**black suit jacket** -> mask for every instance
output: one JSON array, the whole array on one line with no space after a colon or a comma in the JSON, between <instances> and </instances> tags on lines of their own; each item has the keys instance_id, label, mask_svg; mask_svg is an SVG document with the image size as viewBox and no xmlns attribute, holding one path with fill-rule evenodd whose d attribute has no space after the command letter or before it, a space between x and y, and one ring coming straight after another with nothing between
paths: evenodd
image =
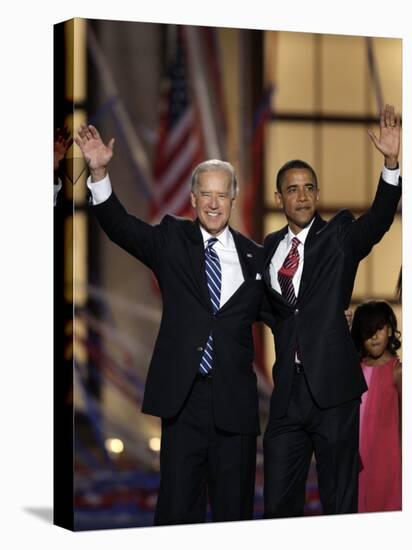
<instances>
[{"instance_id":1,"label":"black suit jacket","mask_svg":"<svg viewBox=\"0 0 412 550\"><path fill-rule=\"evenodd\" d=\"M236 246L245 281L214 316L207 287L204 263L204 245L198 221L180 219L167 214L158 226L152 226L127 213L113 192L108 200L92 208L109 238L152 269L157 278L163 298L163 308L161 324L147 376L142 411L163 418L174 417L182 407L198 371L200 360L209 335L213 331L216 360L213 379L213 401L215 422L219 428L236 433L259 434L258 405L256 377L252 367L254 353L253 348L252 325L257 317L264 292L263 281L256 278L257 273L261 274L263 263L263 248L230 228Z\"/></svg>"},{"instance_id":2,"label":"black suit jacket","mask_svg":"<svg viewBox=\"0 0 412 550\"><path fill-rule=\"evenodd\" d=\"M369 253L374 244L379 242L392 223L401 193L400 187L389 185L381 179L371 208L357 219L347 210L342 210L327 223L317 214L305 242L303 271L296 306L292 307L280 294L272 289L270 284L269 265L277 248L287 231L287 227L266 237L264 244L265 264L263 276L265 280L270 311L265 320L270 324L275 340L276 360L273 370L273 377L275 385L271 400L271 413L275 419L284 415L288 405L292 381L295 352L298 344L308 382L315 401L321 408L329 408L360 397L367 387L360 368L359 359L352 340L344 313L349 305L359 262Z\"/></svg>"}]
</instances>

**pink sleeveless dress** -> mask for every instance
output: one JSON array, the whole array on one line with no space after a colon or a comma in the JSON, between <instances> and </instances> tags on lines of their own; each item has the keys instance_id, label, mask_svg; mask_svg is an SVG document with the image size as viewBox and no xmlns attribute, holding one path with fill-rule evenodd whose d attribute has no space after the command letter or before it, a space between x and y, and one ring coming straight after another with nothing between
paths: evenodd
<instances>
[{"instance_id":1,"label":"pink sleeveless dress","mask_svg":"<svg viewBox=\"0 0 412 550\"><path fill-rule=\"evenodd\" d=\"M389 361L382 365L371 367L362 362L361 365L369 390L363 394L360 412L360 448L361 468L359 476L359 491L358 512L390 511L401 510L401 446L399 426L400 426L398 395L396 387L393 381L393 370L397 362L397 357L393 357Z\"/></svg>"}]
</instances>

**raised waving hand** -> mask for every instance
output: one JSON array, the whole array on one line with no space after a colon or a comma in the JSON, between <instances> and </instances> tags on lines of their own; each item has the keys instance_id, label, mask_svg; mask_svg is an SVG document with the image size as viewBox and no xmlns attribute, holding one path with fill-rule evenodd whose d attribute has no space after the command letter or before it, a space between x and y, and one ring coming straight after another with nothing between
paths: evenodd
<instances>
[{"instance_id":1,"label":"raised waving hand","mask_svg":"<svg viewBox=\"0 0 412 550\"><path fill-rule=\"evenodd\" d=\"M106 145L103 141L98 131L94 126L82 124L80 127L77 134L74 139L76 144L78 145L85 159L90 171L92 181L94 182L99 180L106 176L107 171L107 167L113 155L114 139L113 137Z\"/></svg>"},{"instance_id":2,"label":"raised waving hand","mask_svg":"<svg viewBox=\"0 0 412 550\"><path fill-rule=\"evenodd\" d=\"M380 133L378 138L371 130L367 130L369 135L376 148L385 156L385 166L388 168L396 168L398 164L398 159L400 148L400 141L401 129L400 114L395 114L394 107L393 105L386 104L384 108L382 108L380 118Z\"/></svg>"}]
</instances>

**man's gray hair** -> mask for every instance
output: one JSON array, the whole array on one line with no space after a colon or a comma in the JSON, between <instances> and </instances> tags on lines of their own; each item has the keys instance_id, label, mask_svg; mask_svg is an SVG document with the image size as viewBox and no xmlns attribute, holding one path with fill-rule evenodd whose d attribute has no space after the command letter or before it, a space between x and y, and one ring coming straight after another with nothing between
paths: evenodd
<instances>
[{"instance_id":1,"label":"man's gray hair","mask_svg":"<svg viewBox=\"0 0 412 550\"><path fill-rule=\"evenodd\" d=\"M231 178L231 197L233 200L236 196L238 187L237 183L236 174L233 166L228 162L217 159L212 159L203 162L197 165L194 170L192 174L191 183L191 191L195 194L197 189L198 181L199 174L206 172L215 171L225 171L229 173Z\"/></svg>"}]
</instances>

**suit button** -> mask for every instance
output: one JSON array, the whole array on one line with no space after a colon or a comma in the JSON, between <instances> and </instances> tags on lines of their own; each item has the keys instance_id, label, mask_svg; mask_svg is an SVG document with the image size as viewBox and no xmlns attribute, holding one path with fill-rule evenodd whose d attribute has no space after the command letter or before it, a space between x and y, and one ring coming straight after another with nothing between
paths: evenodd
<instances>
[{"instance_id":1,"label":"suit button","mask_svg":"<svg viewBox=\"0 0 412 550\"><path fill-rule=\"evenodd\" d=\"M294 314L297 315L298 315L299 311L299 309L295 309Z\"/></svg>"},{"instance_id":2,"label":"suit button","mask_svg":"<svg viewBox=\"0 0 412 550\"><path fill-rule=\"evenodd\" d=\"M197 351L203 351L203 347L199 346L198 348L197 346Z\"/></svg>"}]
</instances>

